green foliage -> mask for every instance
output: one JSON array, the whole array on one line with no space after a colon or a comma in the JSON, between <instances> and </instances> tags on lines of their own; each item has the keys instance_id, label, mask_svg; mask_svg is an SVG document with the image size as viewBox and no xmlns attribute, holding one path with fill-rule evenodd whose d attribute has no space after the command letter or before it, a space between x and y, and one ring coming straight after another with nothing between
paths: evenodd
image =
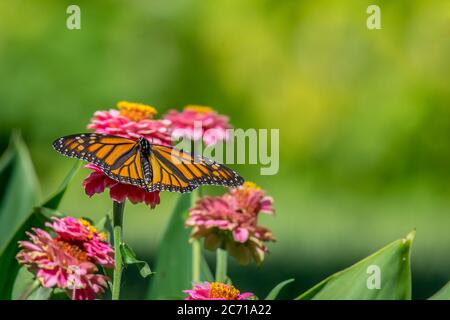
<instances>
[{"instance_id":1,"label":"green foliage","mask_svg":"<svg viewBox=\"0 0 450 320\"><path fill-rule=\"evenodd\" d=\"M397 240L368 257L348 268L329 277L299 296L296 300L392 300L390 299L407 300L411 299L411 280L410 259L411 245L415 235L415 231L411 231L404 239ZM368 288L369 275L370 266L375 266L379 268L381 279L380 288Z\"/></svg>"},{"instance_id":2,"label":"green foliage","mask_svg":"<svg viewBox=\"0 0 450 320\"><path fill-rule=\"evenodd\" d=\"M68 295L64 290L60 289L45 288L41 287L39 282L32 273L28 271L25 267L21 267L16 277L13 289L12 296L12 300L45 300L49 299L56 300L65 300L69 299Z\"/></svg>"},{"instance_id":3,"label":"green foliage","mask_svg":"<svg viewBox=\"0 0 450 320\"><path fill-rule=\"evenodd\" d=\"M43 207L56 210L58 207L70 183L75 175L78 171L81 166L82 162L77 160L76 160L71 170L66 177L65 177L55 194L51 196L48 200L41 205L41 207Z\"/></svg>"},{"instance_id":4,"label":"green foliage","mask_svg":"<svg viewBox=\"0 0 450 320\"><path fill-rule=\"evenodd\" d=\"M38 184L34 170L28 151L19 134L15 133L11 138L11 142L9 147L0 160L0 174L6 183L6 188L1 199L0 220L0 275L0 299L7 299L11 298L12 290L16 275L19 269L19 266L15 259L18 249L17 242L23 238L27 230L34 226L42 225L43 217L35 214L32 209L38 198Z\"/></svg>"},{"instance_id":5,"label":"green foliage","mask_svg":"<svg viewBox=\"0 0 450 320\"><path fill-rule=\"evenodd\" d=\"M450 282L448 282L445 286L431 297L428 299L433 300L450 300Z\"/></svg>"},{"instance_id":6,"label":"green foliage","mask_svg":"<svg viewBox=\"0 0 450 320\"><path fill-rule=\"evenodd\" d=\"M14 133L11 138L10 146L2 156L0 163L0 174L5 185L5 189L1 197L0 218L0 253L13 237L22 224L26 221L34 205L38 202L39 196L39 185L29 153L19 133Z\"/></svg>"},{"instance_id":7,"label":"green foliage","mask_svg":"<svg viewBox=\"0 0 450 320\"><path fill-rule=\"evenodd\" d=\"M419 257L415 275L419 280L415 295L427 298L450 264L450 257L434 253L450 252L450 196L450 138L450 96L448 82L450 47L447 42L450 1L434 0L372 1L381 4L383 30L368 31L365 25L367 1L291 1L220 1L180 1L108 1L108 15L103 1L82 1L82 31L68 31L64 26L67 1L0 1L0 71L0 146L6 145L11 129L21 128L29 144L43 190L52 190L64 172L67 162L51 150L50 142L60 135L83 131L94 111L108 109L120 99L149 103L157 106L160 116L170 108L180 108L187 103L209 104L230 117L233 126L243 128L279 128L282 170L275 176L258 177L258 165L234 167L249 180L255 180L273 196L280 216L269 223L278 240L267 280L272 283L277 270L284 267L283 260L295 246L300 254L289 263L297 278L318 276L368 250L381 241L389 241L401 230L418 227L422 245L415 249ZM165 214L156 214L149 223L141 223L148 214L146 206L136 206L126 220L133 229L126 238L139 253L149 258L155 255L154 235L164 230ZM65 204L71 209L101 217L105 198L97 195L87 202L83 192L73 192ZM175 205L170 196L163 196L162 207ZM306 266L304 256L317 259ZM299 267L315 267L312 274ZM266 290L265 286L255 283L256 290Z\"/></svg>"},{"instance_id":8,"label":"green foliage","mask_svg":"<svg viewBox=\"0 0 450 320\"><path fill-rule=\"evenodd\" d=\"M79 168L79 164L76 164L64 180L57 192L46 201L39 207L33 209L31 202L28 202L29 210L25 213L25 205L21 202L25 202L35 197L31 194L36 192L36 190L28 187L19 188L18 183L26 183L28 175L33 176L34 169L31 164L26 147L22 142L16 137L13 140L16 146L17 157L21 159L18 163L15 170L19 172L14 176L18 181L10 182L9 187L17 193L8 191L6 195L14 195L13 200L8 197L3 199L2 204L2 208L8 207L8 211L5 211L5 215L12 216L17 212L23 217L24 221L16 228L11 227L7 232L10 236L9 240L4 243L0 252L0 274L7 275L0 277L0 299L10 299L13 294L13 288L16 281L24 286L25 279L20 279L16 280L20 267L15 258L19 250L17 242L25 239L25 232L31 230L32 227L42 228L50 215L55 212L71 180ZM5 206L3 201L7 201ZM26 275L21 273L21 277ZM16 203L16 208L13 207ZM42 297L42 295L37 296Z\"/></svg>"},{"instance_id":9,"label":"green foliage","mask_svg":"<svg viewBox=\"0 0 450 320\"><path fill-rule=\"evenodd\" d=\"M12 294L11 299L16 300L22 300L27 292L31 292L33 289L34 283L36 279L35 278L33 274L28 271L25 267L21 267L18 272L13 286Z\"/></svg>"},{"instance_id":10,"label":"green foliage","mask_svg":"<svg viewBox=\"0 0 450 320\"><path fill-rule=\"evenodd\" d=\"M180 299L186 297L182 291L192 287L192 251L188 240L191 231L184 226L185 220L185 214L191 205L191 194L184 194L179 197L177 204L174 209L158 250L157 263L155 269L156 273L151 282L148 294L148 299ZM211 281L212 277L211 273L207 266L206 262L203 261L201 279Z\"/></svg>"},{"instance_id":11,"label":"green foliage","mask_svg":"<svg viewBox=\"0 0 450 320\"><path fill-rule=\"evenodd\" d=\"M183 294L182 290L191 287L192 263L192 258L189 244L187 240L189 236L189 230L184 227L184 213L190 207L191 201L191 194L185 194L180 197L170 219L163 237L161 240L158 252L156 265L155 269L156 273L151 282L148 297L150 299L181 298Z\"/></svg>"},{"instance_id":12,"label":"green foliage","mask_svg":"<svg viewBox=\"0 0 450 320\"><path fill-rule=\"evenodd\" d=\"M49 300L52 295L52 288L47 288L40 286L38 287L31 293L27 299L28 300Z\"/></svg>"},{"instance_id":13,"label":"green foliage","mask_svg":"<svg viewBox=\"0 0 450 320\"><path fill-rule=\"evenodd\" d=\"M137 259L136 255L132 249L125 243L122 243L120 247L122 259L125 266L130 265L135 265L139 271L140 275L144 278L145 278L153 274L147 262L140 260Z\"/></svg>"},{"instance_id":14,"label":"green foliage","mask_svg":"<svg viewBox=\"0 0 450 320\"><path fill-rule=\"evenodd\" d=\"M15 279L20 267L15 258L15 257L19 250L17 242L25 239L25 232L31 230L32 227L43 227L46 220L46 217L33 212L23 224L16 232L16 233L6 246L0 253L0 273L5 276L0 277L0 299L11 299L12 290Z\"/></svg>"},{"instance_id":15,"label":"green foliage","mask_svg":"<svg viewBox=\"0 0 450 320\"><path fill-rule=\"evenodd\" d=\"M18 251L17 242L25 238L25 232L34 227L43 227L50 216L63 216L57 210L69 184L81 165L77 162L66 177L56 193L40 206L33 208L32 199L37 198L37 183L34 178L33 169L27 150L17 134L12 140L11 146L0 160L0 173L8 181L7 186L15 191L6 190L1 203L0 219L13 225L22 222L13 228L3 228L9 234L0 250L0 274L8 276L0 276L0 299L68 299L65 292L41 287L32 274L18 264L15 258ZM328 299L411 299L411 279L410 262L411 246L415 236L415 230L404 238L393 242L375 253L350 267L329 277L296 298L297 300ZM157 272L151 282L148 299L179 299L184 298L183 290L191 288L192 270L192 248L188 241L190 230L184 227L187 211L192 204L192 194L180 195L160 245L156 268ZM142 260L138 260L133 250L127 244L122 244L121 249L122 258L125 265L135 265L143 278L153 274L148 264ZM375 265L380 272L381 280L379 288L369 288L368 283L372 276L369 271ZM280 283L272 289L265 299L270 300L276 299L283 288L294 280L290 279ZM433 300L450 300L450 284L449 283L429 299ZM213 281L212 273L202 255L201 280ZM111 221L108 215L96 224L98 228L106 231L111 236ZM33 183L26 188L19 188L29 174ZM20 220L8 217L19 211ZM29 211L24 211L28 205Z\"/></svg>"},{"instance_id":16,"label":"green foliage","mask_svg":"<svg viewBox=\"0 0 450 320\"><path fill-rule=\"evenodd\" d=\"M276 299L283 288L290 283L294 282L296 280L294 279L289 279L280 283L273 288L269 293L264 300L274 300Z\"/></svg>"}]
</instances>

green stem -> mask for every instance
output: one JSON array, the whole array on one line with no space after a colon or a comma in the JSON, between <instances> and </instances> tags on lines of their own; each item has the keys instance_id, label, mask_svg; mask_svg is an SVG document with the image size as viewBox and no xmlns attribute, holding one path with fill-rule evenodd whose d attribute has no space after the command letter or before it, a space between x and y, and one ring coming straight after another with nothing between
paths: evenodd
<instances>
[{"instance_id":1,"label":"green stem","mask_svg":"<svg viewBox=\"0 0 450 320\"><path fill-rule=\"evenodd\" d=\"M120 203L115 201L113 203L113 225L114 241L115 261L115 265L113 279L112 300L119 300L121 283L121 278L123 266L122 263L121 248L123 232L123 216L124 206L125 202Z\"/></svg>"},{"instance_id":2,"label":"green stem","mask_svg":"<svg viewBox=\"0 0 450 320\"><path fill-rule=\"evenodd\" d=\"M192 242L192 281L195 283L200 283L201 267L201 244L200 240L196 239L195 238Z\"/></svg>"},{"instance_id":3,"label":"green stem","mask_svg":"<svg viewBox=\"0 0 450 320\"><path fill-rule=\"evenodd\" d=\"M196 283L200 283L201 271L202 252L201 247L201 243L199 239L193 239L191 243L192 247L192 282ZM202 196L201 187L199 187L196 191L192 193L191 200L191 207L195 206L196 201Z\"/></svg>"},{"instance_id":4,"label":"green stem","mask_svg":"<svg viewBox=\"0 0 450 320\"><path fill-rule=\"evenodd\" d=\"M194 205L195 203L198 199L203 197L203 191L202 186L199 186L197 190L197 199L192 199L196 201L193 201Z\"/></svg>"},{"instance_id":5,"label":"green stem","mask_svg":"<svg viewBox=\"0 0 450 320\"><path fill-rule=\"evenodd\" d=\"M226 250L219 248L218 247L216 254L216 274L215 281L218 282L225 283L227 279L227 259L228 255Z\"/></svg>"}]
</instances>

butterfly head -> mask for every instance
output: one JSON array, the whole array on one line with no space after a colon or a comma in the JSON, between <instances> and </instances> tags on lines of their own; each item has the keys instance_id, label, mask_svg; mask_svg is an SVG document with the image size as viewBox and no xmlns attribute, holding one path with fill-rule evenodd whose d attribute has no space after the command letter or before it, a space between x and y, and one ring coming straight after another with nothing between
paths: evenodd
<instances>
[{"instance_id":1,"label":"butterfly head","mask_svg":"<svg viewBox=\"0 0 450 320\"><path fill-rule=\"evenodd\" d=\"M138 141L141 151L145 153L145 154L149 154L150 152L151 147L150 143L146 138L142 137L140 137Z\"/></svg>"}]
</instances>

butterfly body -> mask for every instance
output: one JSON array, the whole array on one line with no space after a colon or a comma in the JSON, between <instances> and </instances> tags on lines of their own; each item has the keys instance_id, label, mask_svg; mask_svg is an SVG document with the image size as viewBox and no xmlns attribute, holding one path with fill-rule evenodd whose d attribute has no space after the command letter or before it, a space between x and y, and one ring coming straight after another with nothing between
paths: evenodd
<instances>
[{"instance_id":1,"label":"butterfly body","mask_svg":"<svg viewBox=\"0 0 450 320\"><path fill-rule=\"evenodd\" d=\"M55 150L64 155L93 163L101 169L106 175L115 180L122 183L134 185L142 188L149 192L159 190L164 190L184 193L192 191L200 185L221 185L231 187L239 186L244 182L243 178L234 171L227 167L212 160L194 155L168 146L151 144L144 136L136 140L116 136L90 133L83 133L62 137L54 141L53 146Z\"/></svg>"},{"instance_id":2,"label":"butterfly body","mask_svg":"<svg viewBox=\"0 0 450 320\"><path fill-rule=\"evenodd\" d=\"M149 157L151 152L151 148L150 144L147 139L146 139L142 137L139 140L139 147L141 154L141 163L143 171L143 175L145 184L148 185L152 183L152 169L148 160L148 156Z\"/></svg>"}]
</instances>

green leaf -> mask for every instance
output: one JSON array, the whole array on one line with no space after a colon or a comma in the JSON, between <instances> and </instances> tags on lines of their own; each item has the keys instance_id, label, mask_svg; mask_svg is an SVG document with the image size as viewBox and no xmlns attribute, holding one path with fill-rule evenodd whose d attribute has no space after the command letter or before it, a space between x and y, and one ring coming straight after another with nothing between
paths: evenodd
<instances>
[{"instance_id":1,"label":"green leaf","mask_svg":"<svg viewBox=\"0 0 450 320\"><path fill-rule=\"evenodd\" d=\"M41 287L39 282L32 273L29 272L25 267L21 267L15 281L13 292L13 300L46 300L50 299L53 294L54 289L50 288L45 288Z\"/></svg>"},{"instance_id":2,"label":"green leaf","mask_svg":"<svg viewBox=\"0 0 450 320\"><path fill-rule=\"evenodd\" d=\"M15 258L19 250L17 242L25 239L25 233L33 227L44 228L45 222L49 221L49 216L53 214L58 215L57 208L69 184L79 167L77 163L66 177L56 193L43 203L43 206L34 209L30 208L26 217L22 224L13 230L11 237L0 249L0 274L5 276L0 276L0 299L11 299L13 291L13 287L20 267Z\"/></svg>"},{"instance_id":3,"label":"green leaf","mask_svg":"<svg viewBox=\"0 0 450 320\"><path fill-rule=\"evenodd\" d=\"M155 270L156 272L152 279L147 297L150 299L183 299L185 295L183 291L192 287L192 249L189 243L190 230L184 226L185 220L185 214L191 205L191 194L182 194L179 198L160 243L156 266ZM212 281L212 275L205 261L202 261L202 271L201 278L205 280Z\"/></svg>"},{"instance_id":4,"label":"green leaf","mask_svg":"<svg viewBox=\"0 0 450 320\"><path fill-rule=\"evenodd\" d=\"M74 165L61 184L55 194L51 196L48 200L44 202L41 206L47 208L55 210L57 209L70 183L75 175L78 171L81 165L81 162L77 160L74 164Z\"/></svg>"},{"instance_id":5,"label":"green leaf","mask_svg":"<svg viewBox=\"0 0 450 320\"><path fill-rule=\"evenodd\" d=\"M30 230L33 227L43 227L47 218L38 213L33 212L17 231L6 247L0 252L0 274L4 276L0 276L0 299L11 299L13 286L18 272L20 268L20 266L15 258L19 250L17 242L25 238L25 232Z\"/></svg>"},{"instance_id":6,"label":"green leaf","mask_svg":"<svg viewBox=\"0 0 450 320\"><path fill-rule=\"evenodd\" d=\"M31 290L35 281L35 276L24 267L21 267L16 277L12 293L12 299L16 300L23 299L24 295Z\"/></svg>"},{"instance_id":7,"label":"green leaf","mask_svg":"<svg viewBox=\"0 0 450 320\"><path fill-rule=\"evenodd\" d=\"M411 282L410 259L411 245L415 235L415 231L411 231L404 239L397 240L368 257L350 267L339 272L329 277L296 298L298 300L407 300L411 299ZM376 281L377 271L379 271L380 280L378 289Z\"/></svg>"},{"instance_id":8,"label":"green leaf","mask_svg":"<svg viewBox=\"0 0 450 320\"><path fill-rule=\"evenodd\" d=\"M429 298L429 300L450 300L450 282L448 282L444 287L439 290L439 291Z\"/></svg>"},{"instance_id":9,"label":"green leaf","mask_svg":"<svg viewBox=\"0 0 450 320\"><path fill-rule=\"evenodd\" d=\"M29 153L23 141L18 133L13 133L10 145L0 161L2 170L1 174L5 182L6 188L2 194L0 209L0 253L2 248L5 248L16 232L27 219L31 213L33 207L38 202L39 196L39 186Z\"/></svg>"},{"instance_id":10,"label":"green leaf","mask_svg":"<svg viewBox=\"0 0 450 320\"><path fill-rule=\"evenodd\" d=\"M60 218L66 217L65 216L65 215L57 210L51 209L44 207L38 207L34 208L34 213L40 214L50 220L50 218L54 216Z\"/></svg>"},{"instance_id":11,"label":"green leaf","mask_svg":"<svg viewBox=\"0 0 450 320\"><path fill-rule=\"evenodd\" d=\"M47 288L40 286L37 289L31 293L27 300L49 300L52 294L52 288Z\"/></svg>"},{"instance_id":12,"label":"green leaf","mask_svg":"<svg viewBox=\"0 0 450 320\"><path fill-rule=\"evenodd\" d=\"M41 226L44 220L41 216L34 214L33 207L38 200L39 188L35 172L27 149L19 134L14 133L11 138L11 143L7 150L3 155L0 161L0 173L6 189L2 191L0 209L0 272L3 276L0 277L0 299L11 299L13 287L16 277L20 267L15 258L18 251L17 242L23 239L26 231L33 226Z\"/></svg>"},{"instance_id":13,"label":"green leaf","mask_svg":"<svg viewBox=\"0 0 450 320\"><path fill-rule=\"evenodd\" d=\"M123 243L122 243L120 247L123 263L126 265L130 265L135 264L138 269L140 273L140 275L144 278L153 274L147 262L140 260L136 259L136 255L134 252L127 244Z\"/></svg>"},{"instance_id":14,"label":"green leaf","mask_svg":"<svg viewBox=\"0 0 450 320\"><path fill-rule=\"evenodd\" d=\"M54 289L53 289L50 298L49 296L49 300L71 300L71 299L66 291L62 289L56 288Z\"/></svg>"},{"instance_id":15,"label":"green leaf","mask_svg":"<svg viewBox=\"0 0 450 320\"><path fill-rule=\"evenodd\" d=\"M204 256L202 256L201 267L201 280L207 281L210 282L214 282L214 277L210 268Z\"/></svg>"},{"instance_id":16,"label":"green leaf","mask_svg":"<svg viewBox=\"0 0 450 320\"><path fill-rule=\"evenodd\" d=\"M288 284L296 280L294 279L289 279L280 283L274 287L266 297L264 300L275 300L279 294L282 289Z\"/></svg>"},{"instance_id":17,"label":"green leaf","mask_svg":"<svg viewBox=\"0 0 450 320\"><path fill-rule=\"evenodd\" d=\"M13 161L14 159L14 152L12 147L11 144L10 145L4 152L1 156L0 159L0 173L2 176L2 180L5 180L5 178L8 178L7 169Z\"/></svg>"}]
</instances>

